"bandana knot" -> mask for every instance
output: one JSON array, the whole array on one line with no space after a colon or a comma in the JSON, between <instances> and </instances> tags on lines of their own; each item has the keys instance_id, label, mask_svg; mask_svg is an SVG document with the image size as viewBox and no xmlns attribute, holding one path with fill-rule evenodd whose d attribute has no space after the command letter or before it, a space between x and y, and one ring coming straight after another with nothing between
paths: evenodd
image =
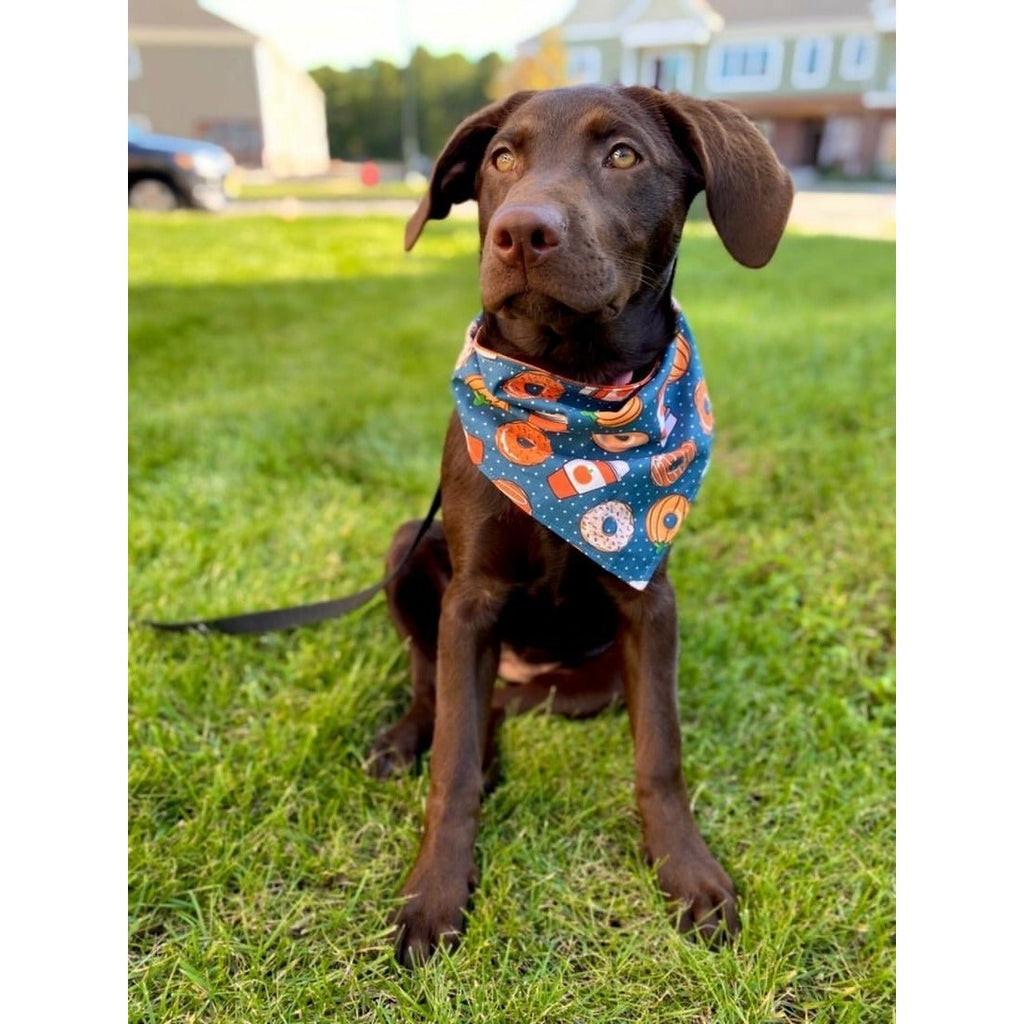
<instances>
[{"instance_id":1,"label":"bandana knot","mask_svg":"<svg viewBox=\"0 0 1024 1024\"><path fill-rule=\"evenodd\" d=\"M641 382L595 386L567 379L491 351L476 342L482 318L472 321L452 379L452 389L471 461L513 503L608 571L642 591L666 554L687 515L708 466L713 432L711 405L693 336L679 308L676 332L653 371Z\"/></svg>"}]
</instances>

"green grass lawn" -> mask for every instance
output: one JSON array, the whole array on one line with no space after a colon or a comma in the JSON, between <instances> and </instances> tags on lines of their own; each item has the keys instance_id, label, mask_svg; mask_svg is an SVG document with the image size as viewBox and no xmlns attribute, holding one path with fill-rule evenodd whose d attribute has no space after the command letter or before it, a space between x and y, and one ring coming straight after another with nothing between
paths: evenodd
<instances>
[{"instance_id":1,"label":"green grass lawn","mask_svg":"<svg viewBox=\"0 0 1024 1024\"><path fill-rule=\"evenodd\" d=\"M486 802L477 846L482 879L462 948L411 974L395 967L385 921L418 844L426 776L375 782L360 767L373 732L400 713L407 688L405 660L379 599L350 618L289 634L247 640L130 632L130 1016L133 1021L702 1022L890 1021L894 1013L894 532L894 245L885 242L788 235L770 268L752 273L733 264L706 223L686 230L676 290L698 337L719 429L710 473L670 564L679 595L684 768L703 833L739 886L743 931L736 946L715 954L674 933L640 848L628 723L622 712L580 724L538 715L511 721L502 736L505 780ZM475 227L465 222L431 224L413 254L401 253L402 222L392 219L173 216L130 218L130 614L141 617L212 615L335 597L377 580L394 526L427 510L450 402L447 377L477 303Z\"/></svg>"}]
</instances>

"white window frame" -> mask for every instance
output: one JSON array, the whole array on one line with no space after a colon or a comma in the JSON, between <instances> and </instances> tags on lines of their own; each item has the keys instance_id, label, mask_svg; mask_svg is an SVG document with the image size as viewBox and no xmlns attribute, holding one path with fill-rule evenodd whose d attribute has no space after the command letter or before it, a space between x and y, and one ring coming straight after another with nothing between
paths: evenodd
<instances>
[{"instance_id":1,"label":"white window frame","mask_svg":"<svg viewBox=\"0 0 1024 1024\"><path fill-rule=\"evenodd\" d=\"M602 57L601 48L594 46L568 46L567 51L567 70L570 81L574 84L599 84L601 80Z\"/></svg>"},{"instance_id":2,"label":"white window frame","mask_svg":"<svg viewBox=\"0 0 1024 1024\"><path fill-rule=\"evenodd\" d=\"M843 41L840 54L839 73L847 81L863 81L871 78L875 71L877 59L878 43L877 37L866 33L857 33L846 36ZM858 45L863 42L866 43L865 58L860 64L855 61Z\"/></svg>"},{"instance_id":3,"label":"white window frame","mask_svg":"<svg viewBox=\"0 0 1024 1024\"><path fill-rule=\"evenodd\" d=\"M828 36L804 36L797 39L794 47L791 80L794 87L802 89L812 89L824 87L831 79L833 59L833 39ZM812 48L818 48L818 65L813 71L808 71L802 66Z\"/></svg>"},{"instance_id":4,"label":"white window frame","mask_svg":"<svg viewBox=\"0 0 1024 1024\"><path fill-rule=\"evenodd\" d=\"M681 68L674 81L661 83L661 88L687 93L692 92L694 79L694 61L692 52L688 50L651 51L644 54L641 64L640 85L653 86L654 82L656 62L660 59L663 63L671 59L678 59L681 63Z\"/></svg>"},{"instance_id":5,"label":"white window frame","mask_svg":"<svg viewBox=\"0 0 1024 1024\"><path fill-rule=\"evenodd\" d=\"M781 83L784 48L781 38L763 38L731 42L714 43L709 49L706 81L708 90L721 93L762 92L777 89ZM765 72L755 75L723 75L722 66L727 53L736 51L754 52L765 51Z\"/></svg>"}]
</instances>

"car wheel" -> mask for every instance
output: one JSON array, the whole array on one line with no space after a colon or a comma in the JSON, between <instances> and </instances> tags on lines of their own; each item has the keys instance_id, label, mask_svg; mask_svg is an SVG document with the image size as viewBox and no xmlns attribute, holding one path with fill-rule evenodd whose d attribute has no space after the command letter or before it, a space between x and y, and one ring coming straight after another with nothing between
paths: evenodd
<instances>
[{"instance_id":1,"label":"car wheel","mask_svg":"<svg viewBox=\"0 0 1024 1024\"><path fill-rule=\"evenodd\" d=\"M173 188L164 181L154 178L144 178L137 181L129 188L128 197L129 206L135 209L150 211L164 211L176 209L179 205L179 197Z\"/></svg>"}]
</instances>

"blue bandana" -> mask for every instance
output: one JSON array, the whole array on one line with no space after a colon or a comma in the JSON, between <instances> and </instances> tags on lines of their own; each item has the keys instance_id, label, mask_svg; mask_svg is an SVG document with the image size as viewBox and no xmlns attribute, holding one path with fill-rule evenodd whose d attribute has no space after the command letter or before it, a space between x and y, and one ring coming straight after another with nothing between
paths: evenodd
<instances>
[{"instance_id":1,"label":"blue bandana","mask_svg":"<svg viewBox=\"0 0 1024 1024\"><path fill-rule=\"evenodd\" d=\"M687 515L709 463L713 426L710 401L690 327L679 310L676 334L651 374L642 382L605 386L585 385L492 352L475 341L482 319L478 317L469 327L464 348L452 378L452 388L471 460L513 503L604 568L640 591L646 587Z\"/></svg>"}]
</instances>

